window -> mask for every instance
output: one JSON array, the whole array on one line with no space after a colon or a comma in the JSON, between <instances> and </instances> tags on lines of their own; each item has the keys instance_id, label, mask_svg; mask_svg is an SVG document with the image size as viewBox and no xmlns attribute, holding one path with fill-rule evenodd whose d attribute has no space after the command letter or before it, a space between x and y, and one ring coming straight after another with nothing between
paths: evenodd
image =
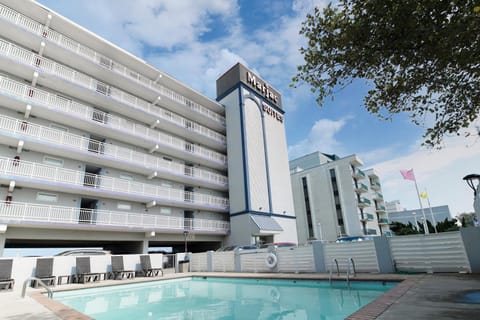
<instances>
[{"instance_id":1,"label":"window","mask_svg":"<svg viewBox=\"0 0 480 320\"><path fill-rule=\"evenodd\" d=\"M309 198L308 189L307 177L302 177L302 182L304 197L306 211L306 215L308 227L308 230L309 238L313 238L314 236L313 224Z\"/></svg>"},{"instance_id":2,"label":"window","mask_svg":"<svg viewBox=\"0 0 480 320\"><path fill-rule=\"evenodd\" d=\"M118 203L117 204L117 209L122 210L131 210L131 204L127 203L120 202Z\"/></svg>"},{"instance_id":3,"label":"window","mask_svg":"<svg viewBox=\"0 0 480 320\"><path fill-rule=\"evenodd\" d=\"M56 194L52 194L48 193L38 192L36 196L36 200L38 201L51 202L57 202L58 198L58 195Z\"/></svg>"},{"instance_id":4,"label":"window","mask_svg":"<svg viewBox=\"0 0 480 320\"><path fill-rule=\"evenodd\" d=\"M172 184L171 183L163 182L161 184L162 187L167 188L172 188Z\"/></svg>"},{"instance_id":5,"label":"window","mask_svg":"<svg viewBox=\"0 0 480 320\"><path fill-rule=\"evenodd\" d=\"M133 176L128 174L120 174L119 177L121 179L132 181L134 180Z\"/></svg>"},{"instance_id":6,"label":"window","mask_svg":"<svg viewBox=\"0 0 480 320\"><path fill-rule=\"evenodd\" d=\"M171 214L171 208L161 207L160 210L160 214L169 215Z\"/></svg>"},{"instance_id":7,"label":"window","mask_svg":"<svg viewBox=\"0 0 480 320\"><path fill-rule=\"evenodd\" d=\"M51 157L47 156L46 155L43 159L43 163L49 165L51 165L59 167L63 167L64 161L61 159Z\"/></svg>"},{"instance_id":8,"label":"window","mask_svg":"<svg viewBox=\"0 0 480 320\"><path fill-rule=\"evenodd\" d=\"M68 129L66 127L59 125L55 124L51 123L53 124L50 124L50 128L61 131L66 132L68 132Z\"/></svg>"}]
</instances>

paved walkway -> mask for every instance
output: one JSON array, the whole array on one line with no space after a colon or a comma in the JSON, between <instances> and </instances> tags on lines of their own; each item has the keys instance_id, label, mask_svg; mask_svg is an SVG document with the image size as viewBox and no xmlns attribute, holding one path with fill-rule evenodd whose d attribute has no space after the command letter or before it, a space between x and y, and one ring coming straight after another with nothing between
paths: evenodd
<instances>
[{"instance_id":1,"label":"paved walkway","mask_svg":"<svg viewBox=\"0 0 480 320\"><path fill-rule=\"evenodd\" d=\"M352 315L348 319L360 319L364 320L371 319L389 320L420 319L476 319L480 317L480 303L467 303L460 301L463 295L470 292L480 292L480 274L462 274L406 275L390 274L386 275L370 274L359 274L357 278L367 280L406 280L393 291L389 291L383 296ZM56 320L66 319L70 320L77 319L89 319L71 312L67 308L55 306L55 302L46 298L42 299L51 302L48 309L30 296L21 299L21 284L17 284L14 292L0 292L0 319L17 320L31 320L35 319ZM254 274L194 273L200 276L243 276L248 277L283 278L328 279L328 274ZM119 284L119 281L109 280L93 284L80 285L74 284L57 286L54 290L71 289L84 287L101 286ZM137 279L121 281L122 283L129 282L151 281L151 278L135 278ZM167 274L162 278L172 278L185 276L185 274ZM34 295L42 290L29 288L28 293Z\"/></svg>"}]
</instances>

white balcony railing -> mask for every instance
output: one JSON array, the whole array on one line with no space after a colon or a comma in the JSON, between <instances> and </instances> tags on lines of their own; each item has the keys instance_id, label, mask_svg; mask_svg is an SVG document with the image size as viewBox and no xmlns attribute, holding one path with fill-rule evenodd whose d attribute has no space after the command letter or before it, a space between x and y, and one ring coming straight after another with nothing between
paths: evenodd
<instances>
[{"instance_id":1,"label":"white balcony railing","mask_svg":"<svg viewBox=\"0 0 480 320\"><path fill-rule=\"evenodd\" d=\"M104 112L99 110L74 101L21 83L0 75L0 91L16 99L20 99L27 103L34 102L42 105L49 109L55 110L84 120L102 124L107 127L124 132L144 140L149 140L154 145L159 143L178 150L191 153L195 155L221 164L226 166L227 158L225 155L197 145L192 145L184 140L164 133L125 119Z\"/></svg>"},{"instance_id":2,"label":"white balcony railing","mask_svg":"<svg viewBox=\"0 0 480 320\"><path fill-rule=\"evenodd\" d=\"M225 234L229 232L230 224L224 221L201 219L191 219L159 215L114 211L85 209L73 207L53 206L38 204L14 202L8 203L3 201L0 205L0 221L9 223L16 222L34 224L86 224L105 227L106 226L129 229L146 229L150 231L161 230L177 230L182 233L186 228L191 232L209 232Z\"/></svg>"},{"instance_id":3,"label":"white balcony railing","mask_svg":"<svg viewBox=\"0 0 480 320\"><path fill-rule=\"evenodd\" d=\"M150 79L116 62L105 56L100 54L93 50L53 30L48 28L42 24L27 17L7 7L0 5L0 17L13 23L28 31L45 38L64 48L91 60L100 65L147 87L154 90L158 93L178 103L187 107L193 111L212 119L225 126L225 117L224 117L201 105L184 97L184 96L156 83Z\"/></svg>"},{"instance_id":4,"label":"white balcony railing","mask_svg":"<svg viewBox=\"0 0 480 320\"><path fill-rule=\"evenodd\" d=\"M226 143L225 136L210 129L182 117L172 112L110 86L77 71L40 56L30 51L0 39L0 54L13 58L38 69L55 75L74 83L107 96L132 107L149 113L164 120L172 123L180 127L185 128L220 143Z\"/></svg>"},{"instance_id":5,"label":"white balcony railing","mask_svg":"<svg viewBox=\"0 0 480 320\"><path fill-rule=\"evenodd\" d=\"M0 174L23 177L37 180L46 181L90 188L94 188L100 191L112 191L132 195L145 196L155 200L191 205L205 206L212 208L224 210L228 210L228 199L198 192L185 191L181 189L137 182L129 180L94 174L31 162L21 161L15 159L0 157Z\"/></svg>"},{"instance_id":6,"label":"white balcony railing","mask_svg":"<svg viewBox=\"0 0 480 320\"><path fill-rule=\"evenodd\" d=\"M60 146L73 148L79 151L94 153L100 156L106 156L118 160L130 162L132 166L142 166L151 169L152 171L169 172L179 176L186 176L190 178L223 186L227 186L228 182L227 177L202 169L190 167L178 162L170 161L126 148L108 144L63 131L0 115L0 129L4 132L8 132L12 134L17 134L28 137L35 140L58 144Z\"/></svg>"}]
</instances>

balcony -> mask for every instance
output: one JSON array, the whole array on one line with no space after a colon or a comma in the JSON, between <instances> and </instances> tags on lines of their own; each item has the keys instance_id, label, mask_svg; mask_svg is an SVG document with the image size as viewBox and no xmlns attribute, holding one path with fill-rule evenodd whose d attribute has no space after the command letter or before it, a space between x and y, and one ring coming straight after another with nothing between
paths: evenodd
<instances>
[{"instance_id":1,"label":"balcony","mask_svg":"<svg viewBox=\"0 0 480 320\"><path fill-rule=\"evenodd\" d=\"M98 158L96 162L113 167L124 169L126 163L131 170L145 175L149 175L156 172L175 180L194 182L203 186L209 187L216 186L223 190L227 189L228 181L227 177L210 171L188 166L178 162L170 161L149 154L143 153L126 148L104 143L63 131L0 115L0 137L5 133L9 133L11 137L16 137L9 141L10 146L16 143L17 137L29 142L29 148L36 151L43 152L49 147L45 144L53 144L57 150L48 150L49 152L63 157L78 158L82 157L86 160ZM119 162L112 161L112 159Z\"/></svg>"},{"instance_id":2,"label":"balcony","mask_svg":"<svg viewBox=\"0 0 480 320\"><path fill-rule=\"evenodd\" d=\"M366 174L361 170L359 168L355 168L353 172L353 177L356 179L364 179L366 178Z\"/></svg>"},{"instance_id":3,"label":"balcony","mask_svg":"<svg viewBox=\"0 0 480 320\"><path fill-rule=\"evenodd\" d=\"M364 193L368 191L368 187L364 184L360 183L359 182L355 188L355 192L360 193Z\"/></svg>"},{"instance_id":4,"label":"balcony","mask_svg":"<svg viewBox=\"0 0 480 320\"><path fill-rule=\"evenodd\" d=\"M26 31L43 38L69 51L89 60L126 78L154 91L161 96L170 99L194 112L215 122L221 127L225 128L225 117L187 98L182 95L159 84L152 80L93 50L60 33L48 28L42 24L23 15L7 7L0 5L0 17L6 21L19 27Z\"/></svg>"},{"instance_id":5,"label":"balcony","mask_svg":"<svg viewBox=\"0 0 480 320\"><path fill-rule=\"evenodd\" d=\"M230 223L223 221L200 219L187 219L175 217L158 215L152 215L140 213L129 213L117 211L95 210L70 207L52 206L28 203L13 202L9 203L2 202L0 205L0 220L2 223L41 226L55 225L56 229L61 225L78 228L85 227L90 229L97 228L102 230L109 229L132 231L176 231L182 234L187 224L189 227L189 232L194 233L204 233L227 234L230 228Z\"/></svg>"},{"instance_id":6,"label":"balcony","mask_svg":"<svg viewBox=\"0 0 480 320\"><path fill-rule=\"evenodd\" d=\"M220 164L220 168L225 168L227 161L227 157L220 153L202 147L197 145L192 146L184 140L164 133L139 124L104 112L96 109L34 87L29 86L2 76L0 76L0 91L6 98L19 100L25 103L34 103L44 108L46 112L53 112L53 116L60 117L59 113L63 114L63 120L67 121L71 121L73 117L99 126L98 131L99 134L107 134L105 127L115 130L121 133L124 140L138 146L140 138L144 143L145 148L157 145L162 145L176 150L174 156L184 157L190 155L194 155L198 162L201 162L198 158L207 160L203 164L212 166L212 162Z\"/></svg>"},{"instance_id":7,"label":"balcony","mask_svg":"<svg viewBox=\"0 0 480 320\"><path fill-rule=\"evenodd\" d=\"M198 192L185 191L180 189L149 184L78 171L36 163L1 157L0 162L0 181L7 182L14 179L19 186L26 186L59 192L59 188L65 192L94 196L102 196L107 198L122 199L130 201L143 202L155 201L155 203L184 208L201 209L224 212L228 210L228 199Z\"/></svg>"},{"instance_id":8,"label":"balcony","mask_svg":"<svg viewBox=\"0 0 480 320\"><path fill-rule=\"evenodd\" d=\"M383 201L384 199L383 195L381 193L377 192L376 191L373 195L373 199L379 201Z\"/></svg>"},{"instance_id":9,"label":"balcony","mask_svg":"<svg viewBox=\"0 0 480 320\"><path fill-rule=\"evenodd\" d=\"M363 208L367 207L371 205L371 201L368 199L364 198L360 198L358 202L358 206L359 208Z\"/></svg>"},{"instance_id":10,"label":"balcony","mask_svg":"<svg viewBox=\"0 0 480 320\"><path fill-rule=\"evenodd\" d=\"M389 224L389 220L385 218L380 218L379 220L378 218L378 223L383 225L387 224L387 225Z\"/></svg>"},{"instance_id":11,"label":"balcony","mask_svg":"<svg viewBox=\"0 0 480 320\"><path fill-rule=\"evenodd\" d=\"M361 221L372 221L374 220L374 216L373 214L365 213L364 214L362 219L361 217Z\"/></svg>"},{"instance_id":12,"label":"balcony","mask_svg":"<svg viewBox=\"0 0 480 320\"><path fill-rule=\"evenodd\" d=\"M137 110L140 110L149 115L143 117L140 121L149 121L158 117L158 122L163 122L168 123L177 134L185 134L185 129L210 140L209 145L213 147L224 148L226 143L226 137L219 133L182 117L177 114L148 102L118 89L105 84L77 71L35 54L30 51L17 46L4 40L0 40L0 54L20 62L37 70L49 73L90 90L108 97ZM140 118L140 113L137 112L136 118Z\"/></svg>"},{"instance_id":13,"label":"balcony","mask_svg":"<svg viewBox=\"0 0 480 320\"><path fill-rule=\"evenodd\" d=\"M372 181L371 184L371 189L377 191L378 191L382 188L381 187L380 183L376 181Z\"/></svg>"},{"instance_id":14,"label":"balcony","mask_svg":"<svg viewBox=\"0 0 480 320\"><path fill-rule=\"evenodd\" d=\"M386 211L386 209L384 205L377 205L376 208L376 212L382 214L380 213L385 213Z\"/></svg>"}]
</instances>

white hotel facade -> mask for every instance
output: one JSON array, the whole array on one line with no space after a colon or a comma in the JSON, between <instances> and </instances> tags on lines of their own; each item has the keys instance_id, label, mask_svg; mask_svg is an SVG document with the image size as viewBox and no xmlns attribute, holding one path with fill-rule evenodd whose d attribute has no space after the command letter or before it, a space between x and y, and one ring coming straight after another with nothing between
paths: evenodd
<instances>
[{"instance_id":1,"label":"white hotel facade","mask_svg":"<svg viewBox=\"0 0 480 320\"><path fill-rule=\"evenodd\" d=\"M352 155L341 158L335 155L322 153L318 151L290 161L290 169L297 223L298 237L300 243L315 239L320 240L335 241L338 237L353 236L370 236L391 235L388 216L384 203L379 176L374 169L362 170L363 163L358 156Z\"/></svg>"},{"instance_id":2,"label":"white hotel facade","mask_svg":"<svg viewBox=\"0 0 480 320\"><path fill-rule=\"evenodd\" d=\"M117 253L142 253L155 246L171 246L180 251L187 241L189 251L214 249L222 245L297 240L288 166L284 123L280 94L239 63L217 80L218 102L199 93L152 66L34 1L20 0L0 0L0 256L4 247L50 247L99 246Z\"/></svg>"}]
</instances>

